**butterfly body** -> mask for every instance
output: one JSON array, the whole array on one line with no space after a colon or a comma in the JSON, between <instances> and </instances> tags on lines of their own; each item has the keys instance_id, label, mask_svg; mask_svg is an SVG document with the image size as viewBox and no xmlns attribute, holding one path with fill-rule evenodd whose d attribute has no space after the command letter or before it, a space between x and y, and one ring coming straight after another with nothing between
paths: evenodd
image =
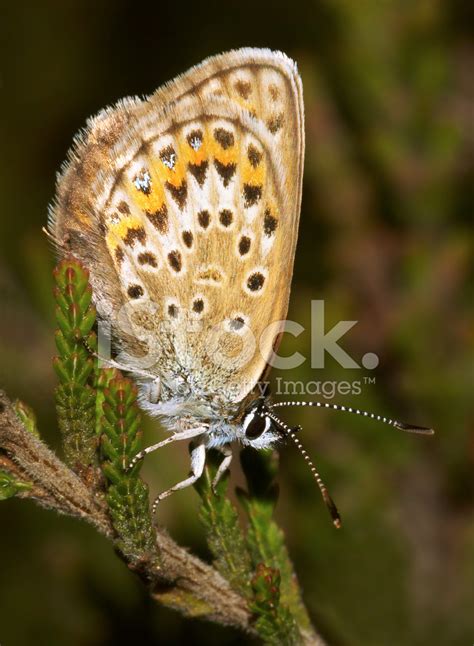
<instances>
[{"instance_id":1,"label":"butterfly body","mask_svg":"<svg viewBox=\"0 0 474 646\"><path fill-rule=\"evenodd\" d=\"M246 435L243 425L246 412L262 404L271 405L269 397L263 398L255 393L250 395L240 404L232 404L216 401L215 397L196 399L187 388L182 387L173 395L167 399L162 396L159 401L155 402L150 401L150 382L139 384L139 400L141 407L154 417L158 417L163 426L170 430L195 428L205 425L206 431L204 440L207 448L214 448L235 441L258 448L265 448L273 446L275 442L281 439L281 435L268 432L255 439L249 439Z\"/></svg>"}]
</instances>

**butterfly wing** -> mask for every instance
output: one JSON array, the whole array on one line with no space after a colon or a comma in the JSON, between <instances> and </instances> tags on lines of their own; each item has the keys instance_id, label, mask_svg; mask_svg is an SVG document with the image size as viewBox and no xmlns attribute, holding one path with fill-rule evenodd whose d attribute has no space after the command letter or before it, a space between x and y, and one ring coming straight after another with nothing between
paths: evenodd
<instances>
[{"instance_id":1,"label":"butterfly wing","mask_svg":"<svg viewBox=\"0 0 474 646\"><path fill-rule=\"evenodd\" d=\"M239 402L252 390L265 369L275 341L275 327L266 333L269 324L286 318L299 219L304 148L302 88L295 64L282 53L256 49L243 49L213 57L163 87L146 100L128 99L94 117L81 133L58 182L57 199L50 216L50 230L62 255L71 253L83 261L89 269L99 312L104 319L117 318L125 308L127 325L114 334L119 346L126 345L129 352L145 347L149 369L167 384L178 377L190 386L194 395Z\"/></svg>"}]
</instances>

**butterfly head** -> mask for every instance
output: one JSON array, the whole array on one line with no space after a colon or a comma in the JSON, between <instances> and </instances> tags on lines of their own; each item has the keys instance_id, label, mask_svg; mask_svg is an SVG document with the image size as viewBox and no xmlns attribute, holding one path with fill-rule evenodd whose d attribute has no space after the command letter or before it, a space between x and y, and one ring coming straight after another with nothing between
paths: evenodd
<instances>
[{"instance_id":1,"label":"butterfly head","mask_svg":"<svg viewBox=\"0 0 474 646\"><path fill-rule=\"evenodd\" d=\"M250 404L244 413L241 423L240 433L239 433L242 444L258 449L270 448L285 438L285 433L281 425L272 412L271 405L264 400L259 399Z\"/></svg>"}]
</instances>

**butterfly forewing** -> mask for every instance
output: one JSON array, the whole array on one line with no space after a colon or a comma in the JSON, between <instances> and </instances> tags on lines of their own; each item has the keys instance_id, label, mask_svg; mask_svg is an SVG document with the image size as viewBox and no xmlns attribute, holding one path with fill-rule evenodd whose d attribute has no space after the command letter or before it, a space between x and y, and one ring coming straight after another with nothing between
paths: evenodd
<instances>
[{"instance_id":1,"label":"butterfly forewing","mask_svg":"<svg viewBox=\"0 0 474 646\"><path fill-rule=\"evenodd\" d=\"M148 357L148 369L169 384L179 377L191 385L194 398L211 396L237 402L245 397L258 380L271 353L274 334L262 334L269 324L286 317L299 217L304 139L301 86L294 64L281 53L246 49L212 58L160 89L146 101L128 100L99 115L84 132L59 183L57 204L53 210L51 226L61 253L73 253L87 264L99 306L108 306L107 316L124 308L129 329L114 333L119 346L126 345L133 355L134 338Z\"/></svg>"}]
</instances>

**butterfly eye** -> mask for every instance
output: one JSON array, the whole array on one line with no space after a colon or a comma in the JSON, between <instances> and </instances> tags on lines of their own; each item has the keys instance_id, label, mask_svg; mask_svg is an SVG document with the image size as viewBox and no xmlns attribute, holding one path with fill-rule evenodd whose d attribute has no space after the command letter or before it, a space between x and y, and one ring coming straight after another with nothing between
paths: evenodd
<instances>
[{"instance_id":1,"label":"butterfly eye","mask_svg":"<svg viewBox=\"0 0 474 646\"><path fill-rule=\"evenodd\" d=\"M259 437L271 427L271 420L267 416L263 416L254 412L248 414L244 420L243 427L245 434L246 438L251 439L255 439Z\"/></svg>"}]
</instances>

